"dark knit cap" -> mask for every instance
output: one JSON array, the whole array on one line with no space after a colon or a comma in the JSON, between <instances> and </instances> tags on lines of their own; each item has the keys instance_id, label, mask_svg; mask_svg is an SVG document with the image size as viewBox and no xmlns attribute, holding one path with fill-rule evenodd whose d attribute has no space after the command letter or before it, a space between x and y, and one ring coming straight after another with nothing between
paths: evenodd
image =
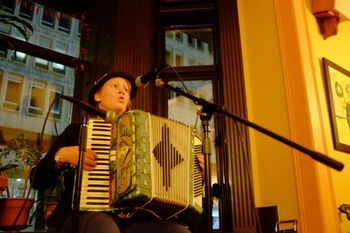
<instances>
[{"instance_id":1,"label":"dark knit cap","mask_svg":"<svg viewBox=\"0 0 350 233\"><path fill-rule=\"evenodd\" d=\"M94 86L92 88L89 95L89 99L88 100L90 104L95 105L95 101L94 97L96 92L98 92L103 85L110 79L118 77L128 80L131 85L130 99L132 100L136 95L137 91L137 87L135 83L135 79L131 74L121 71L113 71L103 75L96 81Z\"/></svg>"}]
</instances>

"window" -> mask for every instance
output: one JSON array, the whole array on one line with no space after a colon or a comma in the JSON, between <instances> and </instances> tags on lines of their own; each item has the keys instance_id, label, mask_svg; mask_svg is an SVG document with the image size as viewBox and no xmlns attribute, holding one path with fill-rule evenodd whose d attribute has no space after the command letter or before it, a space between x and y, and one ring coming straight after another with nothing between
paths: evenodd
<instances>
[{"instance_id":1,"label":"window","mask_svg":"<svg viewBox=\"0 0 350 233\"><path fill-rule=\"evenodd\" d=\"M54 11L48 8L44 8L42 12L41 24L49 27L54 28L55 22L55 15Z\"/></svg>"},{"instance_id":2,"label":"window","mask_svg":"<svg viewBox=\"0 0 350 233\"><path fill-rule=\"evenodd\" d=\"M174 64L174 57L173 59L174 54L173 50L174 50L171 46L167 45L166 46L165 58L166 64Z\"/></svg>"},{"instance_id":3,"label":"window","mask_svg":"<svg viewBox=\"0 0 350 233\"><path fill-rule=\"evenodd\" d=\"M50 111L51 115L55 117L55 118L59 118L61 117L62 99L60 98L59 97L60 94L63 94L64 90L63 86L60 86L59 85L51 87L49 95L49 105L53 104L53 105Z\"/></svg>"},{"instance_id":4,"label":"window","mask_svg":"<svg viewBox=\"0 0 350 233\"><path fill-rule=\"evenodd\" d=\"M12 50L11 56L11 60L14 61L24 64L26 64L27 60L27 55L25 53L18 51ZM24 39L20 34L18 31L15 31L13 36L18 39L20 40L24 40Z\"/></svg>"},{"instance_id":5,"label":"window","mask_svg":"<svg viewBox=\"0 0 350 233\"><path fill-rule=\"evenodd\" d=\"M8 74L7 82L5 88L5 96L3 106L4 108L11 109L17 111L21 110L20 109L21 100L21 96L23 88L23 76L20 76L16 74Z\"/></svg>"},{"instance_id":6,"label":"window","mask_svg":"<svg viewBox=\"0 0 350 233\"><path fill-rule=\"evenodd\" d=\"M3 11L8 12L6 13L14 14L15 8L15 0L1 0L0 3L1 6Z\"/></svg>"},{"instance_id":7,"label":"window","mask_svg":"<svg viewBox=\"0 0 350 233\"><path fill-rule=\"evenodd\" d=\"M189 34L187 34L187 41L189 46L193 48L195 48L195 43L196 39L192 36Z\"/></svg>"},{"instance_id":8,"label":"window","mask_svg":"<svg viewBox=\"0 0 350 233\"><path fill-rule=\"evenodd\" d=\"M65 74L66 70L64 65L57 63L53 63L52 65L52 69L53 71L58 73L61 74ZM61 53L66 54L68 50L68 45L63 43L57 42L56 45L55 51L56 49L56 51Z\"/></svg>"},{"instance_id":9,"label":"window","mask_svg":"<svg viewBox=\"0 0 350 233\"><path fill-rule=\"evenodd\" d=\"M175 57L175 66L181 66L185 65L183 63L183 52L180 50L176 50ZM167 63L167 64L172 65L174 64Z\"/></svg>"},{"instance_id":10,"label":"window","mask_svg":"<svg viewBox=\"0 0 350 233\"><path fill-rule=\"evenodd\" d=\"M198 106L191 101L190 99L180 95L174 94L170 94L168 101L168 117L171 119L175 119L197 129L197 132L202 132L200 121L196 126L195 124L197 120L197 116ZM213 96L213 88L211 80L199 80L197 81L185 81L184 84L186 88L190 93L190 94L207 100L212 102ZM185 89L181 82L177 81L172 81L168 83L168 84L174 87L177 87L184 91ZM211 123L211 130L212 137L210 138L215 138L215 131L214 122L212 118Z\"/></svg>"},{"instance_id":11,"label":"window","mask_svg":"<svg viewBox=\"0 0 350 233\"><path fill-rule=\"evenodd\" d=\"M214 55L211 48L213 43L212 32L211 28L199 28L197 29L175 30L166 30L165 33L166 35L173 31L174 31L177 36L175 40L171 37L165 36L165 40L166 52L168 53L172 50L170 48L175 49L171 51L176 51L175 58L175 63L171 60L167 60L174 56L166 53L165 62L173 66L190 66L197 65L195 60L196 56L201 58L200 65L214 65ZM183 37L187 38L187 44L181 42L183 40L179 40L178 37L183 38ZM184 57L190 57L184 63ZM200 44L200 46L197 45Z\"/></svg>"},{"instance_id":12,"label":"window","mask_svg":"<svg viewBox=\"0 0 350 233\"><path fill-rule=\"evenodd\" d=\"M31 90L28 106L28 113L34 113L32 114L42 115L44 111L45 101L45 96L46 83L42 82L43 81L34 80L33 82L32 80Z\"/></svg>"},{"instance_id":13,"label":"window","mask_svg":"<svg viewBox=\"0 0 350 233\"><path fill-rule=\"evenodd\" d=\"M175 33L175 37L177 41L182 42L183 42L183 33L179 32L181 31L176 31Z\"/></svg>"},{"instance_id":14,"label":"window","mask_svg":"<svg viewBox=\"0 0 350 233\"><path fill-rule=\"evenodd\" d=\"M22 52L14 51L10 54L12 55L11 57L13 61L15 61L25 64L26 62L26 54Z\"/></svg>"},{"instance_id":15,"label":"window","mask_svg":"<svg viewBox=\"0 0 350 233\"><path fill-rule=\"evenodd\" d=\"M19 12L18 16L28 20L32 20L33 16L34 3L33 5L33 3L29 3L29 1L21 1Z\"/></svg>"},{"instance_id":16,"label":"window","mask_svg":"<svg viewBox=\"0 0 350 233\"><path fill-rule=\"evenodd\" d=\"M71 21L69 17L65 14L61 14L58 21L58 30L66 33L70 33Z\"/></svg>"},{"instance_id":17,"label":"window","mask_svg":"<svg viewBox=\"0 0 350 233\"><path fill-rule=\"evenodd\" d=\"M193 55L188 55L188 60L187 64L190 66L195 66L196 64L196 57Z\"/></svg>"},{"instance_id":18,"label":"window","mask_svg":"<svg viewBox=\"0 0 350 233\"><path fill-rule=\"evenodd\" d=\"M54 98L64 90L66 95L72 96L74 91L76 65L79 60L80 38L71 36L66 33L78 34L78 28L70 25L78 25L80 20L72 16L57 18L61 14L51 8L45 12L46 6L40 5L35 1L21 0L0 0L0 13L18 17L27 22L33 27L33 34L27 29L28 42L23 40L23 36L13 25L0 22L0 31L10 37L11 43L16 49L16 56L0 41L0 128L7 142L17 135L24 134L27 138L37 142L42 131L44 116L49 116L46 121L44 134L41 142L45 153L51 145L57 134L61 132L71 121L72 103L62 104L61 100ZM39 223L35 228L46 225L39 218L33 221ZM19 193L23 186L16 186L12 193ZM53 101L53 107L49 112L50 101ZM35 227L30 225L28 231L32 231ZM38 196L33 192L30 197ZM64 65L58 63L62 61L66 61ZM44 1L39 1L44 5ZM17 174L21 178L21 174Z\"/></svg>"},{"instance_id":19,"label":"window","mask_svg":"<svg viewBox=\"0 0 350 233\"><path fill-rule=\"evenodd\" d=\"M195 3L208 2L212 1L176 1L176 4L171 4L175 0L161 1L158 9L159 17L161 22L159 30L163 40L159 48L164 48L162 55L163 60L158 63L162 64L165 63L174 67L183 80L184 86L176 74L170 70L164 77L169 85L185 90L187 89L189 93L199 98L203 98L209 101L213 101L218 94L216 89L219 79L216 75L215 56L213 47L214 45L214 39L213 28L215 27L216 17L215 6L207 10L201 10L202 5L198 4L198 10ZM179 121L196 128L199 135L203 134L202 125L197 114L199 107L188 98L168 90L168 96L160 97L165 99L168 98L167 106L168 104L167 112L163 114L174 120ZM211 130L210 135L212 151L211 162L212 173L211 182L217 182L217 174L215 173L217 164L215 159L219 149L214 145L216 128L213 117L210 122L210 126ZM213 220L213 229L220 229L218 210L218 202L214 201L212 214ZM188 7L187 2L193 3Z\"/></svg>"},{"instance_id":20,"label":"window","mask_svg":"<svg viewBox=\"0 0 350 233\"><path fill-rule=\"evenodd\" d=\"M35 66L47 70L49 69L49 61L41 58L37 58L36 56L34 63ZM39 45L45 48L51 48L52 44L52 39L45 37L41 36L39 39Z\"/></svg>"},{"instance_id":21,"label":"window","mask_svg":"<svg viewBox=\"0 0 350 233\"><path fill-rule=\"evenodd\" d=\"M0 48L0 57L5 58L7 57L7 50L5 49Z\"/></svg>"}]
</instances>

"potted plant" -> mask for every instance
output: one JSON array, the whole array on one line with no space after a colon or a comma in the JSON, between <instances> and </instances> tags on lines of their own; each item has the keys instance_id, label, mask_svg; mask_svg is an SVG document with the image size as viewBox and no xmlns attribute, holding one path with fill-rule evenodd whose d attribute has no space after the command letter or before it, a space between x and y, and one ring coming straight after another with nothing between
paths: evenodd
<instances>
[{"instance_id":1,"label":"potted plant","mask_svg":"<svg viewBox=\"0 0 350 233\"><path fill-rule=\"evenodd\" d=\"M21 134L11 140L7 146L0 155L0 167L2 167L2 171L1 173L3 182L3 186L7 184L6 191L6 198L0 198L0 229L9 230L17 230L27 228L27 222L30 210L34 202L34 198L29 198L29 194L31 190L29 186L29 177L31 169L40 159L42 154L41 148L33 143L33 141L27 138L22 134ZM20 177L23 181L23 185L21 193L14 194L14 189L9 188L10 184L9 179L14 180L18 180Z\"/></svg>"}]
</instances>

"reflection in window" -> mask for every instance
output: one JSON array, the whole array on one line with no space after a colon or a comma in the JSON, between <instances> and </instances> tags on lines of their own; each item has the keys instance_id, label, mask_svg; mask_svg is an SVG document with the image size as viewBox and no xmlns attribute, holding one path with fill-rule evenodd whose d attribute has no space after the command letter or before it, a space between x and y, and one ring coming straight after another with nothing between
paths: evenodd
<instances>
[{"instance_id":1,"label":"reflection in window","mask_svg":"<svg viewBox=\"0 0 350 233\"><path fill-rule=\"evenodd\" d=\"M15 61L25 64L26 62L26 54L22 52L19 52L15 51L13 52L11 57L13 61Z\"/></svg>"},{"instance_id":2,"label":"reflection in window","mask_svg":"<svg viewBox=\"0 0 350 233\"><path fill-rule=\"evenodd\" d=\"M3 11L8 12L6 13L14 14L15 8L15 0L1 0L0 3L1 6Z\"/></svg>"},{"instance_id":3,"label":"reflection in window","mask_svg":"<svg viewBox=\"0 0 350 233\"><path fill-rule=\"evenodd\" d=\"M173 57L174 51L173 53L173 48L169 46L166 46L165 57L165 61L167 61L166 65L167 64L173 64Z\"/></svg>"},{"instance_id":4,"label":"reflection in window","mask_svg":"<svg viewBox=\"0 0 350 233\"><path fill-rule=\"evenodd\" d=\"M171 119L175 119L193 127L196 119L197 115L198 106L193 103L190 99L180 95L174 92L170 92L168 102L168 117ZM208 80L200 80L196 81L185 81L185 85L189 92L193 95L207 100L211 102L213 98L212 81ZM185 90L181 82L173 81L168 84L175 87L176 87L182 90ZM197 129L200 129L201 125L199 125Z\"/></svg>"},{"instance_id":5,"label":"reflection in window","mask_svg":"<svg viewBox=\"0 0 350 233\"><path fill-rule=\"evenodd\" d=\"M0 57L5 58L7 57L7 49L4 49L0 48Z\"/></svg>"},{"instance_id":6,"label":"reflection in window","mask_svg":"<svg viewBox=\"0 0 350 233\"><path fill-rule=\"evenodd\" d=\"M166 50L165 63L174 66L184 66L207 65L214 65L214 56L212 46L213 46L212 31L210 28L203 29L199 28L199 29L173 30L165 30L165 44ZM168 36L175 32L175 40L172 36Z\"/></svg>"},{"instance_id":7,"label":"reflection in window","mask_svg":"<svg viewBox=\"0 0 350 233\"><path fill-rule=\"evenodd\" d=\"M54 15L54 11L52 11L52 10L48 8L44 8L44 10L42 12L41 24L52 28L54 27L55 18Z\"/></svg>"},{"instance_id":8,"label":"reflection in window","mask_svg":"<svg viewBox=\"0 0 350 233\"><path fill-rule=\"evenodd\" d=\"M13 74L9 74L9 75L6 86L4 104L3 102L3 107L17 111L19 111L20 107L20 103L22 90L23 86L23 77L18 75Z\"/></svg>"},{"instance_id":9,"label":"reflection in window","mask_svg":"<svg viewBox=\"0 0 350 233\"><path fill-rule=\"evenodd\" d=\"M176 31L175 33L175 37L177 41L182 42L183 42L183 33L179 31Z\"/></svg>"},{"instance_id":10,"label":"reflection in window","mask_svg":"<svg viewBox=\"0 0 350 233\"><path fill-rule=\"evenodd\" d=\"M62 99L58 97L61 93L62 95L64 90L63 86L55 86L50 89L49 98L49 102L50 106L53 102L54 103L51 109L50 113L52 114L49 114L55 117L55 118L59 118L61 117Z\"/></svg>"},{"instance_id":11,"label":"reflection in window","mask_svg":"<svg viewBox=\"0 0 350 233\"><path fill-rule=\"evenodd\" d=\"M187 35L187 37L188 45L193 48L195 48L195 43L196 39L190 35Z\"/></svg>"},{"instance_id":12,"label":"reflection in window","mask_svg":"<svg viewBox=\"0 0 350 233\"><path fill-rule=\"evenodd\" d=\"M64 54L67 54L68 49L68 45L64 43L57 42L55 48L56 51ZM66 70L64 65L57 63L53 63L52 65L52 69L53 71L61 74L65 74Z\"/></svg>"},{"instance_id":13,"label":"reflection in window","mask_svg":"<svg viewBox=\"0 0 350 233\"><path fill-rule=\"evenodd\" d=\"M33 3L29 3L28 1L21 1L19 12L18 16L26 19L31 20L32 20L33 15L33 11L34 7Z\"/></svg>"},{"instance_id":14,"label":"reflection in window","mask_svg":"<svg viewBox=\"0 0 350 233\"><path fill-rule=\"evenodd\" d=\"M175 58L176 64L174 65L179 66L183 66L183 52L178 50L177 49L175 56ZM169 64L168 62L165 63Z\"/></svg>"},{"instance_id":15,"label":"reflection in window","mask_svg":"<svg viewBox=\"0 0 350 233\"><path fill-rule=\"evenodd\" d=\"M45 103L45 94L46 84L43 82L37 81L33 81L32 84L29 102L28 107L28 112L40 115L44 112L43 111Z\"/></svg>"},{"instance_id":16,"label":"reflection in window","mask_svg":"<svg viewBox=\"0 0 350 233\"><path fill-rule=\"evenodd\" d=\"M66 70L65 72L65 66L61 64L57 63L53 63L52 65L52 69L53 71L61 74L65 74Z\"/></svg>"},{"instance_id":17,"label":"reflection in window","mask_svg":"<svg viewBox=\"0 0 350 233\"><path fill-rule=\"evenodd\" d=\"M35 66L44 69L48 70L49 68L49 64L48 60L43 59L41 58L37 58L36 56L34 63ZM48 48L50 49L52 44L52 40L43 36L42 35L39 39L39 43L38 44L43 47Z\"/></svg>"},{"instance_id":18,"label":"reflection in window","mask_svg":"<svg viewBox=\"0 0 350 233\"><path fill-rule=\"evenodd\" d=\"M58 30L66 33L70 33L71 22L70 18L66 15L65 14L61 14L58 22Z\"/></svg>"},{"instance_id":19,"label":"reflection in window","mask_svg":"<svg viewBox=\"0 0 350 233\"><path fill-rule=\"evenodd\" d=\"M43 59L39 58L35 58L35 66L38 67L48 70L49 66L49 64L48 60Z\"/></svg>"},{"instance_id":20,"label":"reflection in window","mask_svg":"<svg viewBox=\"0 0 350 233\"><path fill-rule=\"evenodd\" d=\"M189 55L188 58L188 63L186 63L190 66L195 66L196 64L196 57L192 55Z\"/></svg>"}]
</instances>

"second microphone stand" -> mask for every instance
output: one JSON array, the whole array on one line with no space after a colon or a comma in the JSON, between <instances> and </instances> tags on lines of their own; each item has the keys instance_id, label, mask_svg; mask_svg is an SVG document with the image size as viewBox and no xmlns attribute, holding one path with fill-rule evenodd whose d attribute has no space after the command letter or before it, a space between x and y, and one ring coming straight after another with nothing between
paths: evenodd
<instances>
[{"instance_id":1,"label":"second microphone stand","mask_svg":"<svg viewBox=\"0 0 350 233\"><path fill-rule=\"evenodd\" d=\"M157 87L164 88L164 87L178 94L188 98L192 100L196 105L201 105L202 107L200 118L202 121L204 137L203 140L203 153L205 157L205 200L203 204L204 213L206 228L208 233L212 231L212 202L211 179L211 171L210 157L211 153L210 148L211 142L210 144L209 133L210 131L209 126L209 122L211 118L214 113L219 113L227 116L241 123L267 135L279 141L308 155L313 159L321 163L338 171L342 170L344 166L341 162L335 160L321 153L311 150L277 134L267 129L260 126L229 112L224 110L223 106L216 104L212 103L201 98L196 97L175 87L171 86L160 79L156 79L155 84Z\"/></svg>"},{"instance_id":2,"label":"second microphone stand","mask_svg":"<svg viewBox=\"0 0 350 233\"><path fill-rule=\"evenodd\" d=\"M72 218L72 224L71 233L77 233L78 231L79 224L80 204L80 198L82 182L83 166L84 152L86 151L87 133L87 129L88 125L87 124L88 118L84 112L81 122L79 140L79 151L78 166L76 172L75 184L74 189L73 209Z\"/></svg>"}]
</instances>

